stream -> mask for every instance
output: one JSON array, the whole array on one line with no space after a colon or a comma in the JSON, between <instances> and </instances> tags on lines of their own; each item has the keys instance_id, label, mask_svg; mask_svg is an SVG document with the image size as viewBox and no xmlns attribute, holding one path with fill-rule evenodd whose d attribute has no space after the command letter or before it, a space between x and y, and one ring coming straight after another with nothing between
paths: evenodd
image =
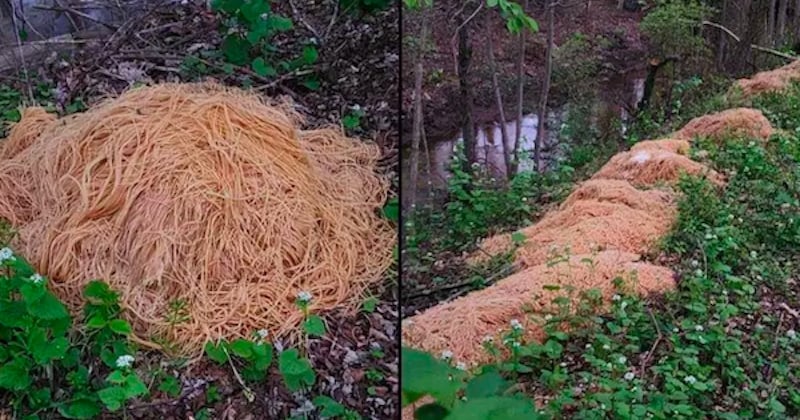
<instances>
[{"instance_id":1,"label":"stream","mask_svg":"<svg viewBox=\"0 0 800 420\"><path fill-rule=\"evenodd\" d=\"M454 138L429 141L427 152L424 145L420 146L420 164L416 194L417 205L434 204L446 196L447 182L451 175L450 167L457 144L463 144L463 135ZM642 99L644 87L644 78L631 75L625 75L605 82L595 100L591 117L593 127L599 129L601 118L610 112L622 122L621 130L624 134L630 115L621 103L626 103L628 107L633 107ZM477 127L476 140L476 159L494 178L501 179L506 176L507 169L504 161L501 128L499 121ZM548 109L546 127L550 129L545 134L541 156L544 170L566 157L564 128L569 115L570 103ZM533 152L539 126L538 114L532 113L524 116L521 125L520 162L518 172L534 170ZM506 128L508 137L506 146L507 150L513 150L516 134L516 120L506 121ZM415 193L407 181L402 183L403 196L407 197ZM404 153L402 173L408 175L409 165L408 153Z\"/></svg>"}]
</instances>

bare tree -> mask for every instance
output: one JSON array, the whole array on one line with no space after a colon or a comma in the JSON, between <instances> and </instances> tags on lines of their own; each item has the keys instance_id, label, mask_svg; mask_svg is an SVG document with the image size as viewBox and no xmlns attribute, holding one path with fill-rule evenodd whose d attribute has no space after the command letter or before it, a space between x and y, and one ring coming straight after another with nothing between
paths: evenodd
<instances>
[{"instance_id":1,"label":"bare tree","mask_svg":"<svg viewBox=\"0 0 800 420\"><path fill-rule=\"evenodd\" d=\"M457 68L462 105L462 134L467 158L465 162L464 170L470 172L472 163L476 162L476 150L475 131L473 117L473 88L470 78L470 71L472 52L469 35L469 25L474 15L468 16L462 9L461 16L461 22L458 28L458 51ZM473 3L468 0L467 3Z\"/></svg>"},{"instance_id":2,"label":"bare tree","mask_svg":"<svg viewBox=\"0 0 800 420\"><path fill-rule=\"evenodd\" d=\"M541 154L545 134L547 103L551 81L553 61L552 58L554 46L554 12L557 2L553 0L547 0L546 4L547 24L547 44L546 53L545 72L542 90L539 103L538 116L537 136L534 147L534 160L536 171L542 171Z\"/></svg>"},{"instance_id":3,"label":"bare tree","mask_svg":"<svg viewBox=\"0 0 800 420\"><path fill-rule=\"evenodd\" d=\"M524 62L526 34L528 32L523 30L518 34L518 52L516 66L517 88L517 112L515 126L515 138L513 144L511 166L507 166L510 180L517 172L519 147L521 140L523 116L524 94ZM529 4L529 0L525 0L524 9L527 11Z\"/></svg>"},{"instance_id":4,"label":"bare tree","mask_svg":"<svg viewBox=\"0 0 800 420\"><path fill-rule=\"evenodd\" d=\"M410 207L414 206L416 202L416 193L418 185L419 157L419 149L423 131L423 110L422 97L423 99L422 85L424 72L423 65L424 52L428 34L428 8L422 3L421 8L420 25L418 41L418 50L415 58L414 83L412 138L409 175L409 182L412 188L411 193L407 200Z\"/></svg>"},{"instance_id":5,"label":"bare tree","mask_svg":"<svg viewBox=\"0 0 800 420\"><path fill-rule=\"evenodd\" d=\"M778 0L777 32L775 38L776 43L781 44L785 41L786 37L785 38L786 21L788 10L788 0Z\"/></svg>"},{"instance_id":6,"label":"bare tree","mask_svg":"<svg viewBox=\"0 0 800 420\"><path fill-rule=\"evenodd\" d=\"M508 136L506 124L506 120L502 96L497 73L497 65L494 50L494 42L492 38L491 21L491 15L486 13L486 41L488 48L488 52L490 64L490 69L494 93L499 115L501 134L502 151L506 170L506 176L509 181L513 176L513 172L511 172L511 159L508 147Z\"/></svg>"}]
</instances>

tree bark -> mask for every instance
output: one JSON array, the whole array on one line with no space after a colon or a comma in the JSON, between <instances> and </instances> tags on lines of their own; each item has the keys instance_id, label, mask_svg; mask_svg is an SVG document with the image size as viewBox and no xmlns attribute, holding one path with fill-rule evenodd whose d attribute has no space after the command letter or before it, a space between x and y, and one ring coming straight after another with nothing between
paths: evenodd
<instances>
[{"instance_id":1,"label":"tree bark","mask_svg":"<svg viewBox=\"0 0 800 420\"><path fill-rule=\"evenodd\" d=\"M778 0L777 32L776 37L776 44L781 44L785 41L786 37L785 38L786 21L788 9L788 0Z\"/></svg>"},{"instance_id":2,"label":"tree bark","mask_svg":"<svg viewBox=\"0 0 800 420\"><path fill-rule=\"evenodd\" d=\"M472 53L469 36L469 16L463 13L458 34L458 61L457 66L462 104L462 134L467 158L464 164L464 170L470 174L472 164L476 162L476 152L475 131L473 117L473 88L470 79L470 69Z\"/></svg>"},{"instance_id":3,"label":"tree bark","mask_svg":"<svg viewBox=\"0 0 800 420\"><path fill-rule=\"evenodd\" d=\"M513 176L511 169L511 162L510 153L508 145L508 137L505 113L503 105L502 94L497 73L497 65L494 50L491 27L490 23L491 15L486 13L486 41L488 48L489 62L495 99L498 110L501 133L501 144L506 173L506 177L509 181Z\"/></svg>"},{"instance_id":4,"label":"tree bark","mask_svg":"<svg viewBox=\"0 0 800 420\"><path fill-rule=\"evenodd\" d=\"M775 21L777 5L777 0L769 0L769 12L767 30L767 35L768 45L773 46L775 37Z\"/></svg>"},{"instance_id":5,"label":"tree bark","mask_svg":"<svg viewBox=\"0 0 800 420\"><path fill-rule=\"evenodd\" d=\"M427 7L421 5L420 28L414 74L415 72L412 135L412 140L410 160L409 178L409 182L411 186L411 193L407 201L409 208L413 208L416 203L416 196L418 185L419 159L419 150L423 129L423 106L422 102L423 94L422 90L424 70L423 66L424 50L427 37L428 28L427 17Z\"/></svg>"},{"instance_id":6,"label":"tree bark","mask_svg":"<svg viewBox=\"0 0 800 420\"><path fill-rule=\"evenodd\" d=\"M517 88L517 112L515 126L515 136L513 146L511 166L509 168L509 179L518 172L518 159L519 147L522 137L522 130L524 98L524 65L525 42L526 30L523 29L518 36L518 53L516 66ZM529 0L526 0L524 6L523 10L527 11L529 4Z\"/></svg>"},{"instance_id":7,"label":"tree bark","mask_svg":"<svg viewBox=\"0 0 800 420\"><path fill-rule=\"evenodd\" d=\"M547 103L551 80L552 68L552 59L554 44L554 11L556 4L551 0L546 3L547 23L547 42L545 72L542 90L539 103L537 129L537 136L534 147L534 161L536 170L540 172L543 170L541 159L541 154L546 128L546 119Z\"/></svg>"}]
</instances>

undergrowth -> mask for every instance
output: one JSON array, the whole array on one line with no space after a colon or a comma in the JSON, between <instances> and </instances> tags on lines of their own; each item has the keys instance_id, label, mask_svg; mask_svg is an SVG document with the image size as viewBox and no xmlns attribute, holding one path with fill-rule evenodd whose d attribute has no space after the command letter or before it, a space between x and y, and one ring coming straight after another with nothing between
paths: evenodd
<instances>
[{"instance_id":1,"label":"undergrowth","mask_svg":"<svg viewBox=\"0 0 800 420\"><path fill-rule=\"evenodd\" d=\"M766 95L754 101L775 125L786 130L764 143L754 139L730 138L721 145L699 140L693 152L696 159L701 159L728 177L728 185L721 191L702 178L683 177L680 182L679 216L674 231L663 240L661 261L678 272L678 289L658 298L643 299L626 293L624 286L630 279L618 279L619 289L608 312L599 316L580 311L531 316L543 325L548 336L541 342L525 342L513 321L502 343L483 343L496 362L473 367L408 348L403 348L403 405L415 403L419 419L558 418L594 419L683 418L797 418L800 414L800 318L796 279L799 275L797 251L800 246L800 117L800 92L795 85L788 93ZM589 291L575 299L586 309L597 304L598 291ZM720 107L718 98L696 109ZM559 328L565 322L581 327L565 332ZM433 398L433 403L418 403L425 394ZM553 301L563 309L565 300Z\"/></svg>"}]
</instances>

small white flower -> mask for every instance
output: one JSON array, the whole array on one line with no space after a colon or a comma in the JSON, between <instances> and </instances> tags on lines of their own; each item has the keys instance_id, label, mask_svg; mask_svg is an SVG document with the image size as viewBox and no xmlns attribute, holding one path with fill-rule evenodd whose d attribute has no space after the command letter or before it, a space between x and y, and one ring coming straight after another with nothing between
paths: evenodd
<instances>
[{"instance_id":1,"label":"small white flower","mask_svg":"<svg viewBox=\"0 0 800 420\"><path fill-rule=\"evenodd\" d=\"M611 364L610 362L606 364L606 366L608 369L612 369L613 366L612 363Z\"/></svg>"},{"instance_id":2,"label":"small white flower","mask_svg":"<svg viewBox=\"0 0 800 420\"><path fill-rule=\"evenodd\" d=\"M788 337L791 339L795 339L797 336L796 331L792 329L791 329L786 332L787 337Z\"/></svg>"},{"instance_id":3,"label":"small white flower","mask_svg":"<svg viewBox=\"0 0 800 420\"><path fill-rule=\"evenodd\" d=\"M522 330L523 328L523 327L519 320L515 319L512 319L510 322L511 326L513 330Z\"/></svg>"},{"instance_id":4,"label":"small white flower","mask_svg":"<svg viewBox=\"0 0 800 420\"><path fill-rule=\"evenodd\" d=\"M257 331L256 334L260 340L265 340L268 336L269 335L268 330L264 329L261 329Z\"/></svg>"},{"instance_id":5,"label":"small white flower","mask_svg":"<svg viewBox=\"0 0 800 420\"><path fill-rule=\"evenodd\" d=\"M352 110L357 112L361 110L362 109L360 105L358 104L356 104L351 107Z\"/></svg>"},{"instance_id":6,"label":"small white flower","mask_svg":"<svg viewBox=\"0 0 800 420\"><path fill-rule=\"evenodd\" d=\"M561 362L560 365L562 367L566 367L567 365L567 363L565 362Z\"/></svg>"},{"instance_id":7,"label":"small white flower","mask_svg":"<svg viewBox=\"0 0 800 420\"><path fill-rule=\"evenodd\" d=\"M606 405L605 404L601 404L600 408L603 410L607 409L606 408Z\"/></svg>"},{"instance_id":8,"label":"small white flower","mask_svg":"<svg viewBox=\"0 0 800 420\"><path fill-rule=\"evenodd\" d=\"M462 362L458 362L456 365L456 368L460 370L465 371L467 367L466 368L466 364Z\"/></svg>"},{"instance_id":9,"label":"small white flower","mask_svg":"<svg viewBox=\"0 0 800 420\"><path fill-rule=\"evenodd\" d=\"M739 223L743 223L743 219L742 218L738 218L737 220Z\"/></svg>"},{"instance_id":10,"label":"small white flower","mask_svg":"<svg viewBox=\"0 0 800 420\"><path fill-rule=\"evenodd\" d=\"M546 314L544 318L545 320L546 321L550 321L553 317L552 315L548 314L547 315Z\"/></svg>"},{"instance_id":11,"label":"small white flower","mask_svg":"<svg viewBox=\"0 0 800 420\"><path fill-rule=\"evenodd\" d=\"M634 372L628 372L624 375L624 379L628 381L634 380L635 376Z\"/></svg>"},{"instance_id":12,"label":"small white flower","mask_svg":"<svg viewBox=\"0 0 800 420\"><path fill-rule=\"evenodd\" d=\"M585 347L587 349L588 349L592 348L592 344L591 343L587 343Z\"/></svg>"},{"instance_id":13,"label":"small white flower","mask_svg":"<svg viewBox=\"0 0 800 420\"><path fill-rule=\"evenodd\" d=\"M621 296L617 294L616 294L612 296L612 300L614 301L618 301L621 300Z\"/></svg>"},{"instance_id":14,"label":"small white flower","mask_svg":"<svg viewBox=\"0 0 800 420\"><path fill-rule=\"evenodd\" d=\"M5 248L0 249L0 263L2 263L7 260L11 260L14 258L13 255L13 251L9 248L5 247Z\"/></svg>"},{"instance_id":15,"label":"small white flower","mask_svg":"<svg viewBox=\"0 0 800 420\"><path fill-rule=\"evenodd\" d=\"M523 197L522 200L524 202L528 201L527 200L527 197Z\"/></svg>"},{"instance_id":16,"label":"small white flower","mask_svg":"<svg viewBox=\"0 0 800 420\"><path fill-rule=\"evenodd\" d=\"M373 342L370 345L371 348L375 350L379 350L383 347L379 344L381 343Z\"/></svg>"},{"instance_id":17,"label":"small white flower","mask_svg":"<svg viewBox=\"0 0 800 420\"><path fill-rule=\"evenodd\" d=\"M623 310L628 306L628 302L622 302L620 306Z\"/></svg>"},{"instance_id":18,"label":"small white flower","mask_svg":"<svg viewBox=\"0 0 800 420\"><path fill-rule=\"evenodd\" d=\"M756 259L758 255L756 251L754 250L752 251L750 251L750 257Z\"/></svg>"},{"instance_id":19,"label":"small white flower","mask_svg":"<svg viewBox=\"0 0 800 420\"><path fill-rule=\"evenodd\" d=\"M446 350L441 353L441 358L445 360L448 360L452 359L453 355L453 352L449 350Z\"/></svg>"},{"instance_id":20,"label":"small white flower","mask_svg":"<svg viewBox=\"0 0 800 420\"><path fill-rule=\"evenodd\" d=\"M130 367L133 363L135 359L132 355L124 355L117 358L116 363L117 368L126 368Z\"/></svg>"},{"instance_id":21,"label":"small white flower","mask_svg":"<svg viewBox=\"0 0 800 420\"><path fill-rule=\"evenodd\" d=\"M260 17L263 21L264 20L268 19L268 14L266 13L264 13L260 15Z\"/></svg>"},{"instance_id":22,"label":"small white flower","mask_svg":"<svg viewBox=\"0 0 800 420\"><path fill-rule=\"evenodd\" d=\"M705 236L705 239L709 240L713 238L713 235L709 233L708 232Z\"/></svg>"},{"instance_id":23,"label":"small white flower","mask_svg":"<svg viewBox=\"0 0 800 420\"><path fill-rule=\"evenodd\" d=\"M703 275L703 271L700 269L696 269L695 271L695 275L698 276L698 277Z\"/></svg>"},{"instance_id":24,"label":"small white flower","mask_svg":"<svg viewBox=\"0 0 800 420\"><path fill-rule=\"evenodd\" d=\"M30 277L30 281L35 284L39 284L43 282L44 280L42 276L40 274L36 273Z\"/></svg>"},{"instance_id":25,"label":"small white flower","mask_svg":"<svg viewBox=\"0 0 800 420\"><path fill-rule=\"evenodd\" d=\"M628 359L624 356L620 356L618 359L618 362L621 364L625 364L627 360Z\"/></svg>"},{"instance_id":26,"label":"small white flower","mask_svg":"<svg viewBox=\"0 0 800 420\"><path fill-rule=\"evenodd\" d=\"M684 377L684 381L690 385L696 383L697 379L693 376L691 375Z\"/></svg>"},{"instance_id":27,"label":"small white flower","mask_svg":"<svg viewBox=\"0 0 800 420\"><path fill-rule=\"evenodd\" d=\"M697 260L693 260L692 259L691 264L693 267L697 267L699 266L699 262Z\"/></svg>"},{"instance_id":28,"label":"small white flower","mask_svg":"<svg viewBox=\"0 0 800 420\"><path fill-rule=\"evenodd\" d=\"M736 217L732 214L729 214L728 217L729 220L732 220Z\"/></svg>"},{"instance_id":29,"label":"small white flower","mask_svg":"<svg viewBox=\"0 0 800 420\"><path fill-rule=\"evenodd\" d=\"M749 147L753 147L755 146L755 142L754 141L750 141L748 144Z\"/></svg>"},{"instance_id":30,"label":"small white flower","mask_svg":"<svg viewBox=\"0 0 800 420\"><path fill-rule=\"evenodd\" d=\"M487 343L491 343L495 340L494 339L492 336L488 335L486 336L484 336L481 341L485 344Z\"/></svg>"},{"instance_id":31,"label":"small white flower","mask_svg":"<svg viewBox=\"0 0 800 420\"><path fill-rule=\"evenodd\" d=\"M610 350L611 348L609 344L604 344L602 348L605 350Z\"/></svg>"},{"instance_id":32,"label":"small white flower","mask_svg":"<svg viewBox=\"0 0 800 420\"><path fill-rule=\"evenodd\" d=\"M726 296L728 295L728 291L727 290L723 290L722 293L722 294Z\"/></svg>"},{"instance_id":33,"label":"small white flower","mask_svg":"<svg viewBox=\"0 0 800 420\"><path fill-rule=\"evenodd\" d=\"M517 348L521 346L521 343L517 341L514 341L512 344L513 347Z\"/></svg>"},{"instance_id":34,"label":"small white flower","mask_svg":"<svg viewBox=\"0 0 800 420\"><path fill-rule=\"evenodd\" d=\"M695 327L695 331L700 332L702 332L704 329L705 328L701 325L696 325Z\"/></svg>"},{"instance_id":35,"label":"small white flower","mask_svg":"<svg viewBox=\"0 0 800 420\"><path fill-rule=\"evenodd\" d=\"M302 291L297 294L297 299L302 302L306 302L306 303L311 301L313 296L310 292L306 291Z\"/></svg>"},{"instance_id":36,"label":"small white flower","mask_svg":"<svg viewBox=\"0 0 800 420\"><path fill-rule=\"evenodd\" d=\"M678 333L679 331L680 330L676 327L674 327L672 331L674 332L672 333Z\"/></svg>"}]
</instances>

